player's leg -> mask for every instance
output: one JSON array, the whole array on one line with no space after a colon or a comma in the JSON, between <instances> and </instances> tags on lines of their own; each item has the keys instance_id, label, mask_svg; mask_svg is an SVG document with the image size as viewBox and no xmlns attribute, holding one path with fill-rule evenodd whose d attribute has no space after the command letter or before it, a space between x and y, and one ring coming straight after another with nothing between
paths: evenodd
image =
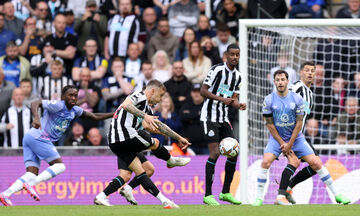
<instances>
[{"instance_id":1,"label":"player's leg","mask_svg":"<svg viewBox=\"0 0 360 216\"><path fill-rule=\"evenodd\" d=\"M281 205L283 200L286 199L293 204L295 204L296 203L289 192L288 191L288 196L285 195L287 195L286 190L290 182L291 175L292 176L295 172L298 167L299 167L300 163L300 161L296 156L292 150L290 153L286 155L287 159L288 159L288 163L284 170L283 170L279 187L278 195L276 200L275 203Z\"/></svg>"},{"instance_id":2,"label":"player's leg","mask_svg":"<svg viewBox=\"0 0 360 216\"><path fill-rule=\"evenodd\" d=\"M329 188L335 197L336 201L336 202L344 204L349 204L350 200L344 196L338 193L336 188L330 175L327 169L323 165L322 161L319 157L315 155L314 151L307 142L304 137L299 137L301 138L296 139L293 146L293 150L299 159L300 158L301 158L308 163L311 168L316 171L320 178Z\"/></svg>"},{"instance_id":3,"label":"player's leg","mask_svg":"<svg viewBox=\"0 0 360 216\"><path fill-rule=\"evenodd\" d=\"M224 183L222 191L223 192L219 194L219 199L223 201L229 202L236 205L240 205L242 203L238 200L236 200L230 192L230 187L232 180L233 182L233 177L235 172L237 160L237 157L233 158L227 158L227 160L225 164L225 174ZM225 139L223 138L230 137L235 138L232 128L229 123L224 122L226 123L222 123L220 129L219 127L219 132L220 140ZM219 151L219 148L216 149Z\"/></svg>"},{"instance_id":4,"label":"player's leg","mask_svg":"<svg viewBox=\"0 0 360 216\"><path fill-rule=\"evenodd\" d=\"M216 163L219 156L220 155L218 147L219 143L219 132L218 127L216 127L215 123L209 122L207 121L202 123L201 125L204 132L204 136L205 142L208 142L209 156L206 162L205 171L205 184L206 186L205 191L205 195L203 199L203 202L208 205L220 205L217 201L212 194L212 187Z\"/></svg>"},{"instance_id":5,"label":"player's leg","mask_svg":"<svg viewBox=\"0 0 360 216\"><path fill-rule=\"evenodd\" d=\"M318 157L314 154L310 154L312 155L307 155L301 158L306 161L312 169L316 171L319 176L319 177L328 187L331 191L335 197L336 202L341 203L345 205L350 203L350 201L348 198L341 194L339 194L334 184L333 180L328 171L326 167L323 166L322 162L319 157Z\"/></svg>"},{"instance_id":6,"label":"player's leg","mask_svg":"<svg viewBox=\"0 0 360 216\"><path fill-rule=\"evenodd\" d=\"M137 187L141 183L137 180L138 179L134 177L129 184L125 185L120 191L120 194L125 197L127 201L133 205L137 205L138 204L136 200L133 195L132 190ZM146 158L143 153L138 153L137 155L140 160L145 171L148 176L150 177L153 175L154 171L154 167L152 163L146 159Z\"/></svg>"}]
</instances>

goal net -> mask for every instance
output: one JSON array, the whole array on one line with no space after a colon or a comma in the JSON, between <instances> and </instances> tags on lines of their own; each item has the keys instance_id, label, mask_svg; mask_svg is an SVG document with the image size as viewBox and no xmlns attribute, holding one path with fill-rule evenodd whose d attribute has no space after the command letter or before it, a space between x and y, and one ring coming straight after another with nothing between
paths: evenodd
<instances>
[{"instance_id":1,"label":"goal net","mask_svg":"<svg viewBox=\"0 0 360 216\"><path fill-rule=\"evenodd\" d=\"M323 162L334 179L339 191L351 198L353 202L360 198L360 150L356 144L360 144L360 116L357 116L357 104L360 97L360 60L360 23L356 20L240 20L240 45L241 49L240 70L245 77L241 92L240 100L247 101L248 108L246 112L240 112L240 142L241 146L240 163L240 173L248 173L248 175L241 175L241 184L237 194L246 204L254 201L256 197L257 171L260 166L263 152L268 140L269 134L262 117L262 106L264 98L274 90L272 78L274 71L281 69L288 71L290 82L294 82L300 79L300 65L306 61L312 61L317 65L316 78L312 87L315 103L305 128L305 134L308 142L313 144L320 154ZM333 196L317 176L300 184L294 188L294 196L298 203L334 203ZM284 157L280 156L279 160L274 162L270 170L270 176L266 189L264 203L273 203L276 197L281 174L287 163ZM299 170L307 164L302 164Z\"/></svg>"}]
</instances>

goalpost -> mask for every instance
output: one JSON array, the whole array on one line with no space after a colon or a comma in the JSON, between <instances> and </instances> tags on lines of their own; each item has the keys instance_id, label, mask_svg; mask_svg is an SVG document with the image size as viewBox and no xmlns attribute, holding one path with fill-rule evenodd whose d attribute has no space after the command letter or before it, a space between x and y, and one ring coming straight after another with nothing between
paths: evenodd
<instances>
[{"instance_id":1,"label":"goalpost","mask_svg":"<svg viewBox=\"0 0 360 216\"><path fill-rule=\"evenodd\" d=\"M312 140L317 150L321 150L321 159L327 167L331 165L330 174L335 175L335 183L340 187L360 179L360 173L354 173L360 167L354 162L360 159L360 145L339 145L339 129L334 118L339 117L340 113L345 111L344 94L353 84L354 75L360 71L360 22L356 19L271 19L264 20L254 19L240 19L239 24L240 63L239 68L243 78L240 94L240 102L247 102L247 111L239 111L240 167L240 186L237 190L236 196L244 203L252 203L256 194L256 170L259 166L269 134L262 119L262 106L263 100L274 88L271 79L271 69L275 68L280 63L288 66L287 71L293 74L297 81L299 77L299 69L301 64L306 61L311 61L324 66L323 86L319 85L316 90L315 98L319 100L316 104L316 110L311 110L318 125L318 129L312 127L317 134ZM320 186L319 180L313 180L306 181L294 189L295 198L299 199L301 203L328 203L334 199L327 194L321 195L326 190L324 186ZM281 173L285 166L287 160L281 157L270 167L270 182L267 183L265 201L270 198L269 203L273 202L276 197L278 187L274 180L280 181ZM356 188L357 192L347 196L358 200L360 196L360 188ZM333 97L339 99L338 106L334 102ZM334 83L344 88L331 87ZM348 127L350 132L353 132L348 124L342 126ZM310 198L314 193L317 198ZM345 193L354 193L349 190Z\"/></svg>"}]
</instances>

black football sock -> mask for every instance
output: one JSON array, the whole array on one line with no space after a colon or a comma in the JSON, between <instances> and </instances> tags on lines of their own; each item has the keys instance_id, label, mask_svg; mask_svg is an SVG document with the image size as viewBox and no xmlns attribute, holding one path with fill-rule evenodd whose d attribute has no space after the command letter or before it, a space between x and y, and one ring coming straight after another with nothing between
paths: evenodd
<instances>
[{"instance_id":1,"label":"black football sock","mask_svg":"<svg viewBox=\"0 0 360 216\"><path fill-rule=\"evenodd\" d=\"M140 183L135 176L130 182L128 185L133 189L140 185Z\"/></svg>"},{"instance_id":2,"label":"black football sock","mask_svg":"<svg viewBox=\"0 0 360 216\"><path fill-rule=\"evenodd\" d=\"M288 164L285 168L282 173L279 189L278 194L281 195L285 195L286 190L289 185L291 176L295 173L296 169L295 167L290 164Z\"/></svg>"},{"instance_id":3,"label":"black football sock","mask_svg":"<svg viewBox=\"0 0 360 216\"><path fill-rule=\"evenodd\" d=\"M152 181L147 175L146 172L143 172L143 173L135 177L140 183L146 191L153 195L155 197L159 194L159 190L158 189Z\"/></svg>"},{"instance_id":4,"label":"black football sock","mask_svg":"<svg viewBox=\"0 0 360 216\"><path fill-rule=\"evenodd\" d=\"M206 191L205 196L212 195L212 187L214 175L215 164L216 164L217 159L213 159L209 157L206 163Z\"/></svg>"},{"instance_id":5,"label":"black football sock","mask_svg":"<svg viewBox=\"0 0 360 216\"><path fill-rule=\"evenodd\" d=\"M224 183L222 191L222 193L229 193L230 189L231 182L232 182L236 166L237 157L233 158L228 158L225 165L225 176Z\"/></svg>"},{"instance_id":6,"label":"black football sock","mask_svg":"<svg viewBox=\"0 0 360 216\"><path fill-rule=\"evenodd\" d=\"M316 170L315 172L310 166L307 166L300 171L292 178L290 182L289 187L292 188L299 183L302 182L316 174Z\"/></svg>"},{"instance_id":7,"label":"black football sock","mask_svg":"<svg viewBox=\"0 0 360 216\"><path fill-rule=\"evenodd\" d=\"M120 176L116 176L118 177L114 178L104 190L103 192L104 192L106 196L107 196L118 190L123 184L124 186L124 181Z\"/></svg>"},{"instance_id":8,"label":"black football sock","mask_svg":"<svg viewBox=\"0 0 360 216\"><path fill-rule=\"evenodd\" d=\"M159 144L158 148L156 150L152 150L153 153L156 157L165 161L168 161L170 158L171 157L168 151L163 145Z\"/></svg>"}]
</instances>

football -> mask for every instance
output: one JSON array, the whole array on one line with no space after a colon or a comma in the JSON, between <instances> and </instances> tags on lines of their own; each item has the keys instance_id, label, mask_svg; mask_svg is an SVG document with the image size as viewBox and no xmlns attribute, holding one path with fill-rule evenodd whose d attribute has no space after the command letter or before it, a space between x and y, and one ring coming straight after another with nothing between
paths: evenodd
<instances>
[{"instance_id":1,"label":"football","mask_svg":"<svg viewBox=\"0 0 360 216\"><path fill-rule=\"evenodd\" d=\"M240 147L238 142L236 139L229 137L227 137L222 140L219 145L219 150L221 154L229 158L233 158L237 156L240 150Z\"/></svg>"}]
</instances>

